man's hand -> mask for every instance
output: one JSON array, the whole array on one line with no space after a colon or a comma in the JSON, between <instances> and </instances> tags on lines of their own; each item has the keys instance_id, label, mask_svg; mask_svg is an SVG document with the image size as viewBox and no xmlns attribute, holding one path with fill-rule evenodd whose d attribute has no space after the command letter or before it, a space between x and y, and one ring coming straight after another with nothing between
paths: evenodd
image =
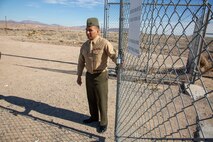
<instances>
[{"instance_id":1,"label":"man's hand","mask_svg":"<svg viewBox=\"0 0 213 142\"><path fill-rule=\"evenodd\" d=\"M82 83L82 81L81 76L78 76L77 81L77 83L80 87Z\"/></svg>"}]
</instances>

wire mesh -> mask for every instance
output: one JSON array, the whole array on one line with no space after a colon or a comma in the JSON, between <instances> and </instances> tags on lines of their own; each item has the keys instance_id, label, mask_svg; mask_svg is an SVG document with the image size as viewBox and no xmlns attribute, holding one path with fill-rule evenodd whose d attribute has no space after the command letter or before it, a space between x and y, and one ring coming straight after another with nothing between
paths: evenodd
<instances>
[{"instance_id":1,"label":"wire mesh","mask_svg":"<svg viewBox=\"0 0 213 142\"><path fill-rule=\"evenodd\" d=\"M109 41L113 43L114 47L117 48L118 46L118 37L119 21L119 10L120 6L119 4L120 0L105 0L105 9L104 11L105 15L104 22L105 20L104 30L105 28L104 33L104 37L108 39Z\"/></svg>"},{"instance_id":2,"label":"wire mesh","mask_svg":"<svg viewBox=\"0 0 213 142\"><path fill-rule=\"evenodd\" d=\"M18 142L29 141L38 142L43 141L48 142L61 141L65 142L76 141L89 141L87 142L96 141L105 141L104 138L93 134L87 133L84 132L76 129L67 127L53 122L48 121L28 115L24 115L20 114L20 112L7 108L0 106L0 141L5 142Z\"/></svg>"},{"instance_id":3,"label":"wire mesh","mask_svg":"<svg viewBox=\"0 0 213 142\"><path fill-rule=\"evenodd\" d=\"M121 11L123 16L122 22L123 26L122 33L122 57L123 62L119 74L121 78L119 84L118 91L116 127L116 141L139 141L174 140L187 141L212 140L213 138L213 85L213 43L212 30L213 12L210 1L178 0L142 0L140 23L140 56L134 56L128 52L128 37L130 2L129 0L123 0L121 6L123 6Z\"/></svg>"}]
</instances>

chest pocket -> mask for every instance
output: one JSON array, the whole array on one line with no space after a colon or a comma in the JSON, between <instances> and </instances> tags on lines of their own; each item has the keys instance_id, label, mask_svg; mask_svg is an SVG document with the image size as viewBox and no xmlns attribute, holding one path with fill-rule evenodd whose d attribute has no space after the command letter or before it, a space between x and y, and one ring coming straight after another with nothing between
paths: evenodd
<instances>
[{"instance_id":1,"label":"chest pocket","mask_svg":"<svg viewBox=\"0 0 213 142\"><path fill-rule=\"evenodd\" d=\"M91 53L89 48L85 48L82 52L82 53L85 58L92 57L92 51Z\"/></svg>"},{"instance_id":2,"label":"chest pocket","mask_svg":"<svg viewBox=\"0 0 213 142\"><path fill-rule=\"evenodd\" d=\"M99 48L95 48L93 49L93 53L95 56L99 56L103 54L103 49Z\"/></svg>"},{"instance_id":3,"label":"chest pocket","mask_svg":"<svg viewBox=\"0 0 213 142\"><path fill-rule=\"evenodd\" d=\"M99 48L94 48L93 51L93 60L97 63L95 64L99 64L101 61L103 54L103 49Z\"/></svg>"}]
</instances>

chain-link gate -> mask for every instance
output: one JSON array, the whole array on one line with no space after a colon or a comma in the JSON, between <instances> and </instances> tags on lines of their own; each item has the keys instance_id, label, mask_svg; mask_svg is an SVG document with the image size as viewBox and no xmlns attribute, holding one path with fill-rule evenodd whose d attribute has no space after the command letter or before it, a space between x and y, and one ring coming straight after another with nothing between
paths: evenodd
<instances>
[{"instance_id":1,"label":"chain-link gate","mask_svg":"<svg viewBox=\"0 0 213 142\"><path fill-rule=\"evenodd\" d=\"M120 4L120 0L105 0L104 13L104 24L103 37L107 38L110 42L112 42L115 47L117 48L118 46L118 37L119 21L119 12Z\"/></svg>"},{"instance_id":2,"label":"chain-link gate","mask_svg":"<svg viewBox=\"0 0 213 142\"><path fill-rule=\"evenodd\" d=\"M143 141L170 140L199 141L212 140L213 136L213 79L213 38L212 34L213 16L213 11L211 7L212 1L203 0L142 0L140 10L141 14L140 19L140 56L134 56L128 52L128 37L130 6L132 1L126 0L120 0L120 7L119 58L118 63L122 60L118 73L118 79L116 125L115 135L117 141Z\"/></svg>"}]
</instances>

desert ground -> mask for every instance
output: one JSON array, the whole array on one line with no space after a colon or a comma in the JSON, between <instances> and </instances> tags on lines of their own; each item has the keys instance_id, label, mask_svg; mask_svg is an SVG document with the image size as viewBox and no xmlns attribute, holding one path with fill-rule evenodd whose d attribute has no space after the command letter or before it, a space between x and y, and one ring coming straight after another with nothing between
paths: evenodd
<instances>
[{"instance_id":1,"label":"desert ground","mask_svg":"<svg viewBox=\"0 0 213 142\"><path fill-rule=\"evenodd\" d=\"M116 77L109 77L109 89L108 112L108 117L109 121L108 130L103 134L99 134L96 129L98 124L94 123L90 125L86 125L81 122L85 119L89 117L88 105L86 96L85 81L79 87L76 82L77 77L76 75L77 63L80 46L86 38L84 31L65 31L59 32L52 30L47 31L43 30L29 30L11 29L6 31L3 29L0 30L0 50L1 54L0 65L0 111L1 115L0 134L0 141L69 141L94 141L91 137L96 137L95 141L114 141L115 110L116 94ZM110 61L110 68L114 68L116 66ZM20 120L20 124L16 123Z\"/></svg>"}]
</instances>

